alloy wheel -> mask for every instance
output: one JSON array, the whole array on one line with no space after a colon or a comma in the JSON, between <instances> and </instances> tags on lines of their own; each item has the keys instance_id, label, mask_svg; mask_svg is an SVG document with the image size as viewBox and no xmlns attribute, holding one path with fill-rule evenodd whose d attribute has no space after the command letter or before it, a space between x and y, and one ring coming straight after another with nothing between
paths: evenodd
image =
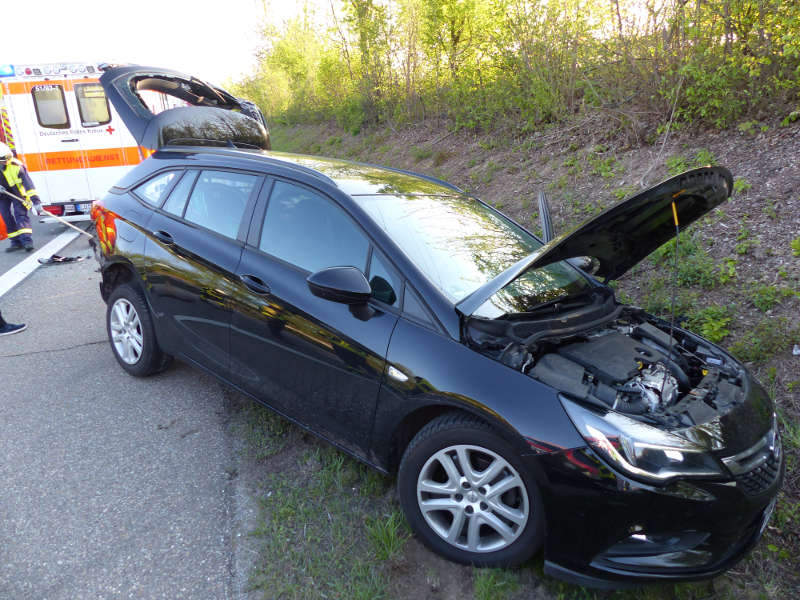
<instances>
[{"instance_id":1,"label":"alloy wheel","mask_svg":"<svg viewBox=\"0 0 800 600\"><path fill-rule=\"evenodd\" d=\"M444 448L430 457L421 470L417 482L417 502L424 519L434 532L451 545L466 551L480 553L502 550L514 542L524 530L530 515L530 506L525 484L517 471L501 456L483 447L472 445L455 445Z\"/></svg>"},{"instance_id":2,"label":"alloy wheel","mask_svg":"<svg viewBox=\"0 0 800 600\"><path fill-rule=\"evenodd\" d=\"M124 298L118 298L110 310L110 326L114 348L121 360L130 365L137 363L141 356L144 345L141 322L138 314L131 302Z\"/></svg>"}]
</instances>

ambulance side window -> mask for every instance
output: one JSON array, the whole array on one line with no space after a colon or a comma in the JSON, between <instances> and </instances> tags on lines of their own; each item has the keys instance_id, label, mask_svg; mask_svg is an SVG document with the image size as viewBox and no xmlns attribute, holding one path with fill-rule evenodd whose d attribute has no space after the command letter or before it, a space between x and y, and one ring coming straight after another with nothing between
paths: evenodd
<instances>
[{"instance_id":1,"label":"ambulance side window","mask_svg":"<svg viewBox=\"0 0 800 600\"><path fill-rule=\"evenodd\" d=\"M108 103L105 93L101 85L97 83L83 83L74 85L75 95L78 105L80 117L83 127L93 127L103 125L109 123L111 119Z\"/></svg>"},{"instance_id":2,"label":"ambulance side window","mask_svg":"<svg viewBox=\"0 0 800 600\"><path fill-rule=\"evenodd\" d=\"M38 122L42 127L58 129L66 129L70 127L70 123L66 107L64 93L62 86L57 84L44 84L33 86L31 91Z\"/></svg>"}]
</instances>

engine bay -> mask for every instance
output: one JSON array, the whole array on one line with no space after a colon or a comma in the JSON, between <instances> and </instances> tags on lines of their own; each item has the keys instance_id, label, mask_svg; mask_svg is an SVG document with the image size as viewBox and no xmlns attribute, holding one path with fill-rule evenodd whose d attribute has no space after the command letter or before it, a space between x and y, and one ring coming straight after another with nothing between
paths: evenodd
<instances>
[{"instance_id":1,"label":"engine bay","mask_svg":"<svg viewBox=\"0 0 800 600\"><path fill-rule=\"evenodd\" d=\"M475 349L508 366L555 388L572 398L672 429L699 425L725 413L745 397L742 367L701 338L676 327L671 339L669 324L646 313L643 309L617 304L609 288L598 287L580 302L553 302L532 313L515 314L497 319L470 318L466 325L467 342Z\"/></svg>"}]
</instances>

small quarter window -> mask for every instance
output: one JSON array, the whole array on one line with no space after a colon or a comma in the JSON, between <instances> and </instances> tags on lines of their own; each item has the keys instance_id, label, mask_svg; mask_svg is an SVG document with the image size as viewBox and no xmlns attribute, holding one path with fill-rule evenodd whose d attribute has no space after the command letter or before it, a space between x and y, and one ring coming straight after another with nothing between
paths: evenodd
<instances>
[{"instance_id":1,"label":"small quarter window","mask_svg":"<svg viewBox=\"0 0 800 600\"><path fill-rule=\"evenodd\" d=\"M274 186L268 205L259 247L263 251L308 271L315 272L322 269L335 266L352 266L365 270L369 243L358 227L339 206L327 199L302 187L279 181Z\"/></svg>"},{"instance_id":2,"label":"small quarter window","mask_svg":"<svg viewBox=\"0 0 800 600\"><path fill-rule=\"evenodd\" d=\"M185 219L233 239L237 237L242 218L249 198L258 179L255 175L208 170L201 172L189 199L184 215Z\"/></svg>"},{"instance_id":3,"label":"small quarter window","mask_svg":"<svg viewBox=\"0 0 800 600\"><path fill-rule=\"evenodd\" d=\"M97 83L83 83L74 85L75 95L77 100L80 117L83 127L93 127L109 123L111 119L108 102L104 91L101 85Z\"/></svg>"},{"instance_id":4,"label":"small quarter window","mask_svg":"<svg viewBox=\"0 0 800 600\"><path fill-rule=\"evenodd\" d=\"M406 284L403 305L403 313L413 318L414 320L429 324L433 323L432 322L427 310L424 307L416 292Z\"/></svg>"},{"instance_id":5,"label":"small quarter window","mask_svg":"<svg viewBox=\"0 0 800 600\"><path fill-rule=\"evenodd\" d=\"M140 185L134 189L137 196L148 203L154 205L159 205L169 188L171 183L174 181L178 174L176 171L170 171L160 174Z\"/></svg>"},{"instance_id":6,"label":"small quarter window","mask_svg":"<svg viewBox=\"0 0 800 600\"><path fill-rule=\"evenodd\" d=\"M32 87L31 91L38 122L42 127L58 129L66 129L70 127L70 123L65 102L64 92L62 86L58 84L40 84Z\"/></svg>"}]
</instances>

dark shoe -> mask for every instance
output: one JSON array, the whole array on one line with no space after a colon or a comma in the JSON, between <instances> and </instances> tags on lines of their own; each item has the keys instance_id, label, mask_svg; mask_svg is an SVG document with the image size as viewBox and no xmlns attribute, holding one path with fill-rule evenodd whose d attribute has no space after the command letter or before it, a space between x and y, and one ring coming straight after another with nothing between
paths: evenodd
<instances>
[{"instance_id":1,"label":"dark shoe","mask_svg":"<svg viewBox=\"0 0 800 600\"><path fill-rule=\"evenodd\" d=\"M15 333L19 333L27 328L27 324L14 324L5 322L0 328L0 336L10 335Z\"/></svg>"},{"instance_id":2,"label":"dark shoe","mask_svg":"<svg viewBox=\"0 0 800 600\"><path fill-rule=\"evenodd\" d=\"M23 245L25 251L27 252L31 252L34 250L34 246L32 242L33 241L29 242L25 242Z\"/></svg>"},{"instance_id":3,"label":"dark shoe","mask_svg":"<svg viewBox=\"0 0 800 600\"><path fill-rule=\"evenodd\" d=\"M19 245L11 245L5 249L5 252L9 253L23 250L23 246Z\"/></svg>"}]
</instances>

